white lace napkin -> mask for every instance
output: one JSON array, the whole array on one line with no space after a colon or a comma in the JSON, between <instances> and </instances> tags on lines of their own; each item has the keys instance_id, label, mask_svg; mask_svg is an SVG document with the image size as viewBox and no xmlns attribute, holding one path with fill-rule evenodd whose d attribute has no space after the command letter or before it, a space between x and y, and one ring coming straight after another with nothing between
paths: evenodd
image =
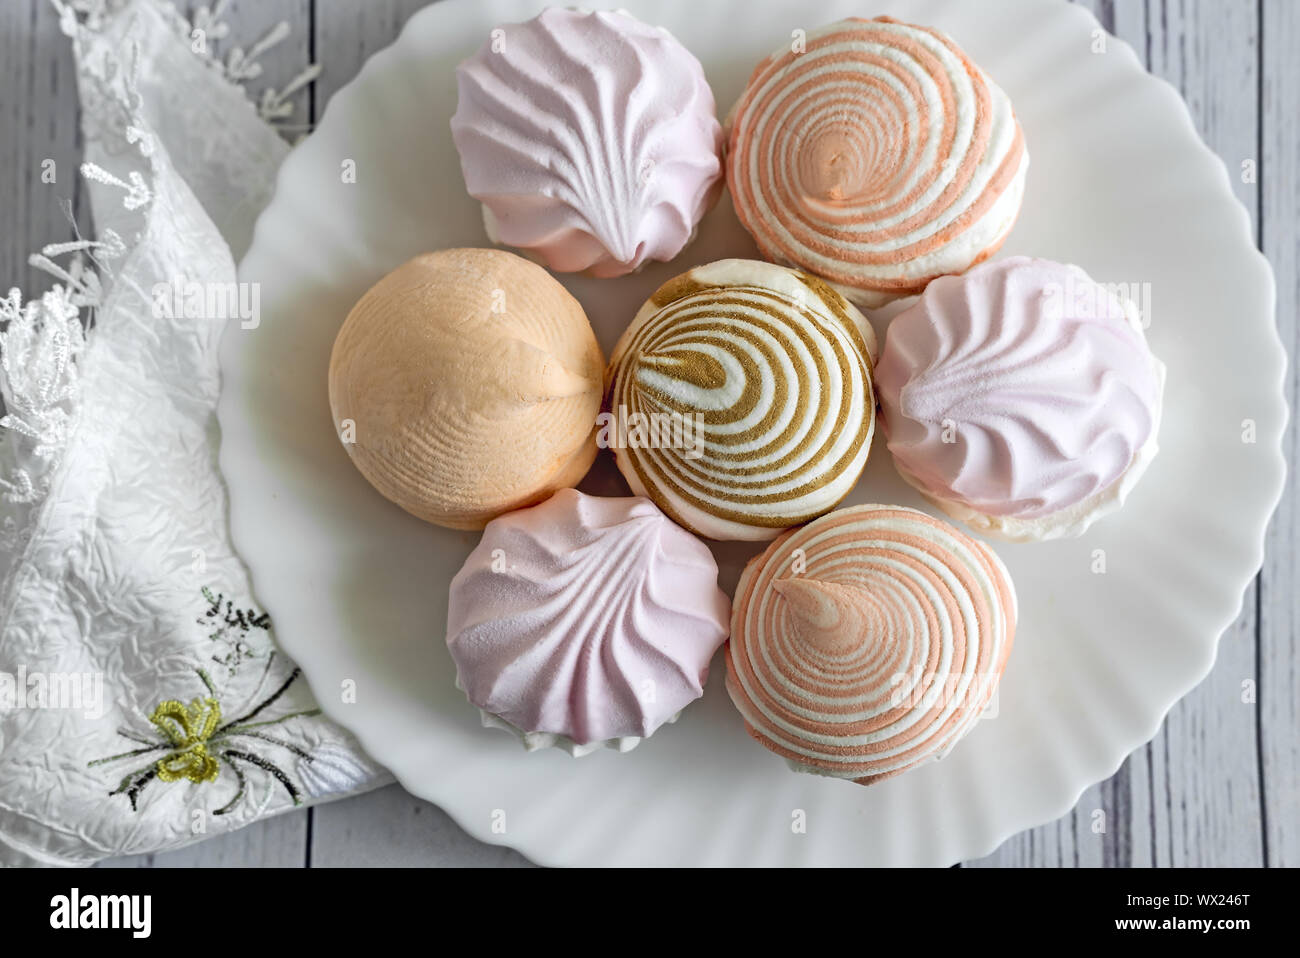
<instances>
[{"instance_id":1,"label":"white lace napkin","mask_svg":"<svg viewBox=\"0 0 1300 958\"><path fill-rule=\"evenodd\" d=\"M300 805L365 790L389 780L341 729L322 718L297 668L274 645L271 623L250 594L248 575L228 539L226 493L217 466L218 344L225 321L188 304L214 301L198 294L237 289L235 271L287 148L265 117L287 114L286 97L313 77L310 72L253 105L237 81L257 74L255 55L288 31L283 25L250 49L217 61L205 48L223 34L218 5L187 22L159 0L54 0L77 57L88 186L98 238L50 246L31 260L59 277L58 287L29 303L14 289L0 304L0 595L0 864L87 864L108 856L175 848ZM243 315L228 302L222 315Z\"/></svg>"}]
</instances>

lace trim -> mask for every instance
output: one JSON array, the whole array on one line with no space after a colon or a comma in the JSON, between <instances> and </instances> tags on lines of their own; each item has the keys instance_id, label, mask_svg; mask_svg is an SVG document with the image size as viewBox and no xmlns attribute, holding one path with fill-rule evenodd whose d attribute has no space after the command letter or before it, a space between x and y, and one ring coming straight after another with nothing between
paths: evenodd
<instances>
[{"instance_id":1,"label":"lace trim","mask_svg":"<svg viewBox=\"0 0 1300 958\"><path fill-rule=\"evenodd\" d=\"M107 229L100 241L82 239L46 246L28 262L62 281L37 300L25 302L16 287L0 303L0 393L6 413L0 419L0 429L6 431L14 464L8 477L0 476L0 494L7 503L35 504L48 493L50 479L68 439L80 388L77 361L86 345L82 311L93 311L103 300L99 273L87 263L87 258L108 273L108 262L122 255L125 245L117 234ZM66 268L57 264L52 257L74 254ZM88 163L82 171L86 175L105 172ZM10 522L6 524L7 538L17 535Z\"/></svg>"},{"instance_id":2,"label":"lace trim","mask_svg":"<svg viewBox=\"0 0 1300 958\"><path fill-rule=\"evenodd\" d=\"M229 6L229 0L221 0L196 8L190 20L178 11L172 3L150 0L155 3L178 37L211 69L231 85L240 89L262 120L282 129L288 128L285 122L293 115L292 97L309 86L321 75L322 67L318 64L309 64L280 89L266 88L255 100L244 84L260 77L264 70L258 58L293 35L288 21L280 21L246 49L236 45L222 57L213 52L212 43L230 38L230 26L223 18ZM62 31L72 37L80 26L92 30L101 30L105 22L129 4L132 0L49 0L59 12ZM299 129L307 129L311 124L303 124Z\"/></svg>"},{"instance_id":3,"label":"lace trim","mask_svg":"<svg viewBox=\"0 0 1300 958\"><path fill-rule=\"evenodd\" d=\"M106 228L95 241L77 235L73 241L47 245L28 259L31 265L53 275L59 282L39 299L25 301L16 287L0 300L0 465L0 549L10 558L0 575L6 593L64 451L75 420L80 391L78 361L87 346L87 331L104 296L102 278L112 277L111 264L125 253L129 245L116 232ZM164 0L134 0L153 4L188 48L228 84L239 89L260 118L275 126L293 115L290 99L320 76L320 66L312 63L280 90L267 89L255 100L243 84L263 73L257 59L291 35L290 25L282 21L246 49L236 46L221 59L211 51L209 41L226 39L231 31L223 19L229 0L196 9L191 22ZM99 105L83 106L82 117L102 115L111 101L124 138L149 162L154 152L137 91L139 48L131 48L122 59L106 56L93 94ZM129 6L133 0L49 0L58 13L61 31L79 48L88 34L104 30L109 20ZM93 163L83 163L79 171L86 179L123 190L123 207L134 212L152 201L151 183L144 173L132 170L124 180ZM56 260L71 256L63 266Z\"/></svg>"},{"instance_id":4,"label":"lace trim","mask_svg":"<svg viewBox=\"0 0 1300 958\"><path fill-rule=\"evenodd\" d=\"M25 301L16 287L0 300L0 398L4 399L0 430L6 468L0 468L0 501L34 506L44 498L67 440L79 393L78 359L85 349L87 327L103 297L100 275L111 276L109 264L124 253L128 245L113 230L105 230L98 240L77 239L45 246L28 261L60 281L39 299ZM291 97L319 77L320 67L313 63L280 90L268 89L255 102L242 84L262 74L258 58L291 35L288 23L282 21L246 50L236 45L222 60L210 51L209 41L226 39L231 31L222 18L229 0L219 1L197 9L189 22L170 4L157 4L174 30L190 49L230 84L240 88L263 119L272 123L292 116ZM83 31L97 31L129 4L129 0L50 0L59 14L61 30L78 44ZM141 117L133 69L127 72L105 69L105 82L126 112L125 137L146 159L154 152ZM123 207L134 212L152 200L151 186L143 173L131 170L126 181L91 163L84 163L80 170L84 178L123 190ZM0 545L15 546L24 538L12 515L0 522ZM56 257L73 256L66 265L58 265ZM128 60L134 67L139 52L133 50Z\"/></svg>"}]
</instances>

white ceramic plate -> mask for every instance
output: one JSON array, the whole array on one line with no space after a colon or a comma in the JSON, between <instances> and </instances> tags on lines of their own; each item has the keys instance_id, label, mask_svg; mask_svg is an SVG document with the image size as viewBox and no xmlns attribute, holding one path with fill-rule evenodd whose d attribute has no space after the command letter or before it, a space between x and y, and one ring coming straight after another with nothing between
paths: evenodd
<instances>
[{"instance_id":1,"label":"white ceramic plate","mask_svg":"<svg viewBox=\"0 0 1300 958\"><path fill-rule=\"evenodd\" d=\"M440 805L471 833L547 864L944 864L984 855L1013 833L1058 817L1156 731L1168 708L1205 676L1261 560L1265 526L1283 486L1284 352L1274 327L1273 281L1220 163L1200 141L1175 90L1145 73L1130 50L1112 38L1094 54L1094 18L1058 0L876 2L867 9L945 29L1010 93L1024 127L1033 160L1023 215L1004 251L1077 262L1100 281L1150 284L1152 346L1170 369L1160 455L1124 510L1071 542L998 547L1018 584L1022 615L996 718L987 720L945 760L869 788L797 774L747 737L722 688L720 654L704 699L629 755L604 752L577 761L556 751L526 754L512 737L486 728L456 689L444 638L447 583L477 539L417 522L372 491L348 460L332 430L325 378L332 339L354 300L385 272L422 250L486 244L477 204L466 195L447 123L455 107L454 67L501 22L528 19L543 5L535 0L449 1L425 9L334 98L316 132L288 158L243 266L243 279L262 283L262 323L254 331L232 327L223 345L222 464L231 489L233 534L286 651L300 662L325 712L347 727L413 793ZM668 27L702 62L725 113L756 61L803 30L865 11L860 1L622 0L638 17ZM754 251L725 198L680 259L619 281L566 278L608 350L643 299L664 280L697 263ZM852 501L921 504L878 445ZM727 547L719 551L728 590L751 549ZM603 462L585 488L623 495L616 473ZM1096 550L1105 550L1106 573L1093 573ZM1254 423L1255 443L1243 442L1244 420ZM340 176L348 160L355 162L355 184ZM806 815L806 832L792 828L797 809Z\"/></svg>"}]
</instances>

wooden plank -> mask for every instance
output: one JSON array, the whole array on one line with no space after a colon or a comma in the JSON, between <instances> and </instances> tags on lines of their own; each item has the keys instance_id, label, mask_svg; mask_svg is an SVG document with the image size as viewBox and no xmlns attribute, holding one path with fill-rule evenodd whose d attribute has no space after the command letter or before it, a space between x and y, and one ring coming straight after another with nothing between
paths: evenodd
<instances>
[{"instance_id":1,"label":"wooden plank","mask_svg":"<svg viewBox=\"0 0 1300 958\"><path fill-rule=\"evenodd\" d=\"M1297 419L1300 397L1296 364L1300 302L1300 126L1300 74L1295 55L1300 48L1300 6L1292 0L1264 0L1262 7L1262 152L1260 171L1262 248L1274 266L1278 292L1278 320L1283 341L1291 351L1287 390L1292 416L1286 439L1287 460L1292 464L1286 493L1270 530L1261 585L1259 701L1266 861L1270 866L1300 866L1300 763L1300 671L1300 600L1295 589L1300 576L1296 549L1300 539L1300 511L1296 507L1298 483L1295 466Z\"/></svg>"},{"instance_id":2,"label":"wooden plank","mask_svg":"<svg viewBox=\"0 0 1300 958\"><path fill-rule=\"evenodd\" d=\"M1205 682L1174 707L1157 737L1133 762L1130 792L1134 866L1253 866L1263 864L1256 705L1243 701L1243 683L1257 681L1257 585L1246 593L1242 614L1221 639L1215 668ZM1256 0L1224 0L1191 4L1172 0L1151 0L1148 18L1150 69L1179 88L1205 141L1227 164L1233 189L1256 221L1258 187L1242 178L1242 162L1258 158L1259 21Z\"/></svg>"},{"instance_id":3,"label":"wooden plank","mask_svg":"<svg viewBox=\"0 0 1300 958\"><path fill-rule=\"evenodd\" d=\"M1073 0L1085 6L1089 7L1111 33L1133 46L1139 58L1144 64L1148 64L1147 37L1147 0Z\"/></svg>"},{"instance_id":4,"label":"wooden plank","mask_svg":"<svg viewBox=\"0 0 1300 958\"><path fill-rule=\"evenodd\" d=\"M316 809L310 860L313 867L360 867L379 866L402 867L531 867L531 863L512 849L482 843L469 836L441 809L410 795L395 785L368 794Z\"/></svg>"},{"instance_id":5,"label":"wooden plank","mask_svg":"<svg viewBox=\"0 0 1300 958\"><path fill-rule=\"evenodd\" d=\"M236 45L246 51L281 22L288 23L290 34L256 60L262 67L261 74L245 82L244 86L256 100L264 90L281 90L312 61L313 27L313 0L229 0L221 19L230 27L228 37L213 43L213 53L223 60ZM289 101L295 106L294 114L283 121L284 127L306 130L311 122L312 95L310 90L303 90ZM211 6L213 0L190 0L188 7L178 4L178 9L188 9L192 20L193 9L202 6Z\"/></svg>"},{"instance_id":6,"label":"wooden plank","mask_svg":"<svg viewBox=\"0 0 1300 958\"><path fill-rule=\"evenodd\" d=\"M394 41L411 14L428 4L430 0L384 0L380 2L357 3L352 0L317 0L315 18L315 47L318 59L324 69L315 89L318 117L331 96L352 79L371 55Z\"/></svg>"},{"instance_id":7,"label":"wooden plank","mask_svg":"<svg viewBox=\"0 0 1300 958\"><path fill-rule=\"evenodd\" d=\"M104 867L162 868L167 867L301 867L307 859L308 815L315 810L302 809L258 821L236 831L213 837L174 851L112 858L100 863Z\"/></svg>"},{"instance_id":8,"label":"wooden plank","mask_svg":"<svg viewBox=\"0 0 1300 958\"><path fill-rule=\"evenodd\" d=\"M4 92L0 107L0 211L0 223L5 224L5 240L0 246L0 293L16 286L29 298L46 291L56 280L26 264L29 255L47 244L75 239L75 231L64 207L71 203L84 235L89 235L89 203L83 203L78 173L81 151L77 90L70 43L59 29L55 11L46 0L11 0L0 5L0 87Z\"/></svg>"}]
</instances>

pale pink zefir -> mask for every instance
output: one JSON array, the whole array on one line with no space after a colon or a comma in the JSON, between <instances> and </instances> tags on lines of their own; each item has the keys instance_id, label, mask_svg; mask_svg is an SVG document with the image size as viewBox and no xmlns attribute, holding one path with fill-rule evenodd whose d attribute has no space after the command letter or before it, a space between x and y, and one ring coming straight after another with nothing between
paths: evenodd
<instances>
[{"instance_id":1,"label":"pale pink zefir","mask_svg":"<svg viewBox=\"0 0 1300 958\"><path fill-rule=\"evenodd\" d=\"M481 711L484 725L514 732L530 750L552 745L579 756L603 746L627 752L702 694L711 658L728 634L729 599L717 586L718 567L709 549L643 498L597 498L565 488L541 505L504 515L488 523L481 541L451 582L446 640L457 669L457 684Z\"/></svg>"},{"instance_id":2,"label":"pale pink zefir","mask_svg":"<svg viewBox=\"0 0 1300 958\"><path fill-rule=\"evenodd\" d=\"M945 522L906 507L867 505L838 510L782 536L747 564L736 591L727 656L727 688L751 735L798 770L870 784L944 755L976 725L992 698L1012 647L1017 616L1016 596L1007 570L991 549Z\"/></svg>"},{"instance_id":3,"label":"pale pink zefir","mask_svg":"<svg viewBox=\"0 0 1300 958\"><path fill-rule=\"evenodd\" d=\"M943 33L883 17L874 20L850 19L815 30L760 63L728 119L727 180L739 218L768 259L812 272L836 284L858 305L870 308L922 290L936 276L964 271L993 254L1009 233L1020 210L1028 161L1022 131L1006 94Z\"/></svg>"},{"instance_id":4,"label":"pale pink zefir","mask_svg":"<svg viewBox=\"0 0 1300 958\"><path fill-rule=\"evenodd\" d=\"M552 7L528 22L497 27L478 52L457 67L458 105L450 124L468 191L483 204L484 223L491 240L524 250L553 270L611 277L634 271L650 260L672 260L693 238L697 224L722 190L722 135L712 94L699 61L665 29L645 24L624 11L583 11Z\"/></svg>"},{"instance_id":5,"label":"pale pink zefir","mask_svg":"<svg viewBox=\"0 0 1300 958\"><path fill-rule=\"evenodd\" d=\"M1080 535L1098 518L1120 507L1157 453L1165 368L1148 348L1139 311L1126 289L1094 282L1080 267L1016 256L984 265L960 277L944 277L931 284L916 304L893 319L876 373L885 433L899 473L948 514L985 533L1012 541L1032 541Z\"/></svg>"}]
</instances>

